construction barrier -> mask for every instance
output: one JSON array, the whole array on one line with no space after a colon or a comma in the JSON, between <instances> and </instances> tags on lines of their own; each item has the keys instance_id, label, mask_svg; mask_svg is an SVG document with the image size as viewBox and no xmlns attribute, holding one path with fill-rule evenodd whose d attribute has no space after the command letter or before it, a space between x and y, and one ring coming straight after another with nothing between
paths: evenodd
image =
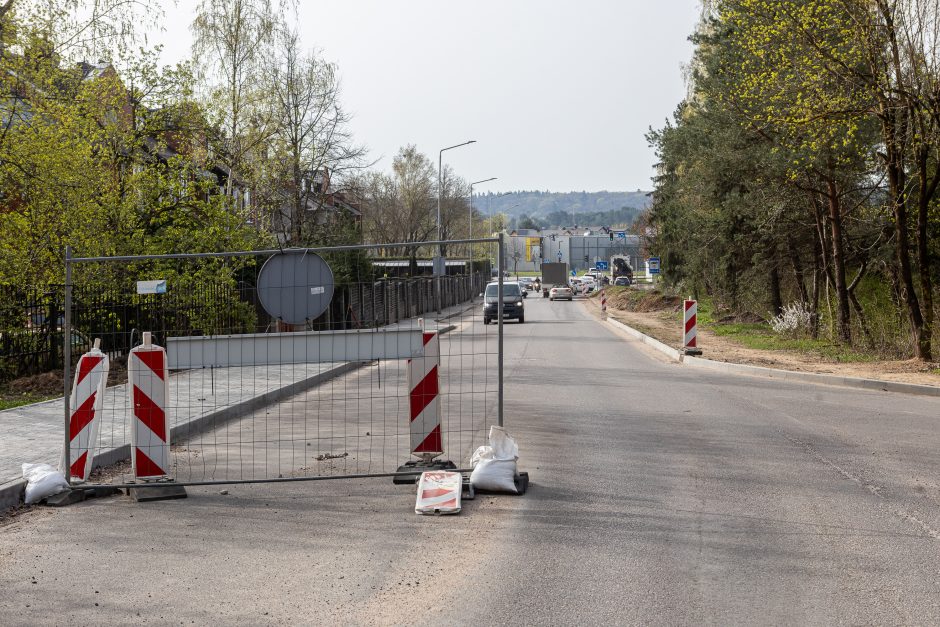
<instances>
[{"instance_id":1,"label":"construction barrier","mask_svg":"<svg viewBox=\"0 0 940 627\"><path fill-rule=\"evenodd\" d=\"M136 479L165 478L169 473L170 440L166 410L168 405L169 393L166 351L162 348L151 343L150 333L144 332L143 344L131 350L128 362L128 391L130 395L132 460L133 474Z\"/></svg>"},{"instance_id":2,"label":"construction barrier","mask_svg":"<svg viewBox=\"0 0 940 627\"><path fill-rule=\"evenodd\" d=\"M412 453L418 457L432 458L443 453L444 449L442 440L439 377L440 355L440 345L438 332L423 332L424 356L409 359L407 363L407 379L410 401L410 432Z\"/></svg>"},{"instance_id":3,"label":"construction barrier","mask_svg":"<svg viewBox=\"0 0 940 627\"><path fill-rule=\"evenodd\" d=\"M684 332L683 349L697 349L697 301L689 299L684 301Z\"/></svg>"},{"instance_id":4,"label":"construction barrier","mask_svg":"<svg viewBox=\"0 0 940 627\"><path fill-rule=\"evenodd\" d=\"M91 471L94 457L94 448L97 440L104 395L109 369L109 357L99 350L96 341L96 346L80 358L77 366L70 398L70 438L68 467L72 478L86 481Z\"/></svg>"},{"instance_id":5,"label":"construction barrier","mask_svg":"<svg viewBox=\"0 0 940 627\"><path fill-rule=\"evenodd\" d=\"M394 243L287 251L269 250L126 257L65 258L73 273L71 300L65 299L64 335L80 337L72 323L81 323L81 336L102 337L101 351L128 367L127 390L107 389L94 448L96 465L130 459L126 474L149 495L185 485L384 476L413 485L420 471L465 468L472 452L485 443L488 428L503 421L502 334L496 325L480 326L483 308L470 300L484 291L492 266L498 267L506 249L497 238L446 242L445 276L397 277L410 271L410 261L367 261L408 256L409 245ZM115 272L114 288L95 296L100 276L112 276L111 268L126 266L129 272ZM69 408L65 409L60 447L69 447ZM436 311L440 294L447 309L423 327L422 316ZM141 330L152 332L152 347L142 346ZM76 370L70 371L65 387L68 393ZM69 354L71 363L84 351L84 347ZM334 276L331 264L344 269Z\"/></svg>"}]
</instances>

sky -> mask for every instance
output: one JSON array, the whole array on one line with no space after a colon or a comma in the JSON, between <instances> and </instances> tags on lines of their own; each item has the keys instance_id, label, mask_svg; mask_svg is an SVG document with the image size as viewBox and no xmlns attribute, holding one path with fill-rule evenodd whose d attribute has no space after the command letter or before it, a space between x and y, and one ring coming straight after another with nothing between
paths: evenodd
<instances>
[{"instance_id":1,"label":"sky","mask_svg":"<svg viewBox=\"0 0 940 627\"><path fill-rule=\"evenodd\" d=\"M684 69L693 51L688 38L700 18L700 0L479 0L459 2L440 0L301 0L300 21L304 44L338 66L344 107L353 115L351 127L357 142L368 147L374 167L387 172L400 147L413 143L436 163L441 148L475 139L475 144L444 152L444 162L468 182L497 176L497 180L474 187L476 192L505 192L519 190L577 191L650 191L655 156L644 137L650 127L661 128L686 93ZM165 32L150 35L164 46L164 61L171 63L189 57L191 38L188 27L197 0L180 0L166 6Z\"/></svg>"}]
</instances>

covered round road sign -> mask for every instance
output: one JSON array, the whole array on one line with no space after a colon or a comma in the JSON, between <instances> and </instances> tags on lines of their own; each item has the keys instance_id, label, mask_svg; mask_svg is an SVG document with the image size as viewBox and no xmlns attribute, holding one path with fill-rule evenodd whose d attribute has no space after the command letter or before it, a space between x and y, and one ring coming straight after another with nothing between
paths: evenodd
<instances>
[{"instance_id":1,"label":"covered round road sign","mask_svg":"<svg viewBox=\"0 0 940 627\"><path fill-rule=\"evenodd\" d=\"M263 307L271 316L288 324L303 324L320 316L327 308L332 300L334 289L334 276L328 264L317 254L301 250L274 254L265 262L258 276L258 296Z\"/></svg>"}]
</instances>

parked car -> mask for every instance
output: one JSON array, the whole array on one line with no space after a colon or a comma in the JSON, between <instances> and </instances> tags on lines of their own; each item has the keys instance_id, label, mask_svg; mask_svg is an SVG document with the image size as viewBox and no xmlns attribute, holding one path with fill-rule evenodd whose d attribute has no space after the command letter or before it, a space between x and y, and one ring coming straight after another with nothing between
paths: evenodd
<instances>
[{"instance_id":1,"label":"parked car","mask_svg":"<svg viewBox=\"0 0 940 627\"><path fill-rule=\"evenodd\" d=\"M630 278L626 276L620 276L615 279L614 284L616 286L630 286L632 282Z\"/></svg>"},{"instance_id":2,"label":"parked car","mask_svg":"<svg viewBox=\"0 0 940 627\"><path fill-rule=\"evenodd\" d=\"M557 299L564 299L570 301L573 299L573 291L571 287L561 286L557 286L550 289L549 296L550 301Z\"/></svg>"},{"instance_id":3,"label":"parked car","mask_svg":"<svg viewBox=\"0 0 940 627\"><path fill-rule=\"evenodd\" d=\"M503 320L515 319L524 324L524 291L518 282L504 282L502 299L503 313ZM498 318L499 294L499 282L490 282L486 287L484 292L483 321L485 325Z\"/></svg>"}]
</instances>

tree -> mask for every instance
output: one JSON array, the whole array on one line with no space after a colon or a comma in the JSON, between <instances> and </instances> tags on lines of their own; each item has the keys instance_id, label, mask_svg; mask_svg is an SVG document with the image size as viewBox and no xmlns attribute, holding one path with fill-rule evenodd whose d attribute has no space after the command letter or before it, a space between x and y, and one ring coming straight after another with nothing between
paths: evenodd
<instances>
[{"instance_id":1,"label":"tree","mask_svg":"<svg viewBox=\"0 0 940 627\"><path fill-rule=\"evenodd\" d=\"M411 262L411 271L417 274L417 255L422 243L427 241L436 231L436 171L429 158L418 151L413 144L401 148L393 161L391 174L369 173L361 184L365 205L366 237L377 243L385 242L412 244L404 249Z\"/></svg>"},{"instance_id":2,"label":"tree","mask_svg":"<svg viewBox=\"0 0 940 627\"><path fill-rule=\"evenodd\" d=\"M844 155L853 150L844 141L856 142L874 122L881 136L855 149L856 155L870 160L886 181L884 209L893 228L894 258L890 272L905 305L916 357L930 359L933 321L933 280L931 275L930 210L940 179L937 149L940 126L940 109L936 25L940 19L940 7L935 0L874 0L866 3L843 0L805 0L798 2L755 0L738 0L719 3L719 13L734 24L745 25L748 36L740 39L750 62L763 69L754 83L766 98L770 94L764 117L797 129L826 146L836 147ZM823 156L811 142L809 155ZM915 273L919 278L919 290L914 287ZM834 203L830 192L829 203L832 216ZM840 311L846 307L840 297Z\"/></svg>"},{"instance_id":3,"label":"tree","mask_svg":"<svg viewBox=\"0 0 940 627\"><path fill-rule=\"evenodd\" d=\"M276 49L269 73L267 90L270 96L270 119L271 139L265 156L260 188L265 190L270 210L286 217L289 244L295 245L309 244L319 240L330 221L323 213L323 199L340 185L342 177L364 166L365 148L354 145L348 126L350 118L341 105L339 84L334 65L325 61L314 51L303 52L298 30L282 22L276 32Z\"/></svg>"},{"instance_id":4,"label":"tree","mask_svg":"<svg viewBox=\"0 0 940 627\"><path fill-rule=\"evenodd\" d=\"M0 280L38 285L61 281L63 247L70 244L79 255L96 255L218 250L244 247L258 241L257 232L217 194L215 178L205 175L213 167L205 143L207 124L203 110L190 99L191 81L185 68L156 69L153 56L145 54L126 69L127 86L111 64L72 64L54 52L58 46L45 28L35 27L25 18L8 31L20 52L0 57L8 95L3 100L5 126L0 133ZM22 15L8 12L5 21Z\"/></svg>"},{"instance_id":5,"label":"tree","mask_svg":"<svg viewBox=\"0 0 940 627\"><path fill-rule=\"evenodd\" d=\"M539 223L534 219L526 214L522 214L519 218L517 224L517 228L522 229L528 229L537 230L541 228Z\"/></svg>"},{"instance_id":6,"label":"tree","mask_svg":"<svg viewBox=\"0 0 940 627\"><path fill-rule=\"evenodd\" d=\"M469 186L467 182L456 174L451 167L445 165L441 173L440 180L441 214L441 240L447 240L461 238L469 235L471 217L469 211ZM448 248L446 244L441 247L444 255L448 255Z\"/></svg>"},{"instance_id":7,"label":"tree","mask_svg":"<svg viewBox=\"0 0 940 627\"><path fill-rule=\"evenodd\" d=\"M248 154L264 145L271 135L269 113L264 104L265 95L262 82L258 80L270 62L270 55L276 20L270 0L200 0L192 26L194 66L197 70L199 79L204 83L209 109L222 130L220 141L220 156L229 173L226 191L231 194L236 177L243 176L243 162Z\"/></svg>"}]
</instances>

